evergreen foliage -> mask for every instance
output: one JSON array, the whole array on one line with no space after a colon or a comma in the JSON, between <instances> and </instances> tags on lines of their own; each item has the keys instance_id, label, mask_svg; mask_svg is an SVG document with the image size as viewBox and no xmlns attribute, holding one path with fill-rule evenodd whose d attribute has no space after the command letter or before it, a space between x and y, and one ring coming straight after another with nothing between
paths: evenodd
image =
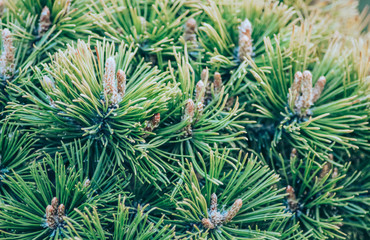
<instances>
[{"instance_id":1,"label":"evergreen foliage","mask_svg":"<svg viewBox=\"0 0 370 240\"><path fill-rule=\"evenodd\" d=\"M358 2L351 0L328 1L324 0L211 0L207 1L177 0L0 0L0 239L115 239L285 239L370 239L370 166L369 162L370 146L370 66L369 9L358 11Z\"/></svg>"}]
</instances>

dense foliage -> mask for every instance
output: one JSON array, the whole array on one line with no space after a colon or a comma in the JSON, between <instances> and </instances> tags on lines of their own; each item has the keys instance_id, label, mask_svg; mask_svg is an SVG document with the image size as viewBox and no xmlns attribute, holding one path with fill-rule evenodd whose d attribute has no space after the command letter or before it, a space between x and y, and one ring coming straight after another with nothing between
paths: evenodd
<instances>
[{"instance_id":1,"label":"dense foliage","mask_svg":"<svg viewBox=\"0 0 370 240\"><path fill-rule=\"evenodd\" d=\"M368 9L358 11L358 2L351 0L328 1L324 0L275 1L271 0L43 0L0 0L1 34L0 53L0 239L219 239L370 239L370 158L370 42Z\"/></svg>"}]
</instances>

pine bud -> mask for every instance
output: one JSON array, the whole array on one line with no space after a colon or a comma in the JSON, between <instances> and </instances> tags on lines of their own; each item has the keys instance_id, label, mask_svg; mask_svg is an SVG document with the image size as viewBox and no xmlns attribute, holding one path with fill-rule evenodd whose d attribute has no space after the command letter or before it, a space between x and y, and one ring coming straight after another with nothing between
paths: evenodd
<instances>
[{"instance_id":1,"label":"pine bud","mask_svg":"<svg viewBox=\"0 0 370 240\"><path fill-rule=\"evenodd\" d=\"M57 212L58 207L59 203L58 199L55 197L54 197L51 202L51 206L52 206L54 210L53 214L55 215Z\"/></svg>"},{"instance_id":2,"label":"pine bud","mask_svg":"<svg viewBox=\"0 0 370 240\"><path fill-rule=\"evenodd\" d=\"M48 31L52 23L51 24L50 15L50 11L48 7L46 6L45 6L42 11L40 16L39 23L39 35L41 35Z\"/></svg>"},{"instance_id":3,"label":"pine bud","mask_svg":"<svg viewBox=\"0 0 370 240\"><path fill-rule=\"evenodd\" d=\"M221 93L220 92L223 86L222 80L221 76L219 72L215 72L214 77L214 90L215 94Z\"/></svg>"},{"instance_id":4,"label":"pine bud","mask_svg":"<svg viewBox=\"0 0 370 240\"><path fill-rule=\"evenodd\" d=\"M202 219L202 226L203 224L204 228L209 229L213 229L215 228L214 224L209 220L211 219L205 218Z\"/></svg>"},{"instance_id":5,"label":"pine bud","mask_svg":"<svg viewBox=\"0 0 370 240\"><path fill-rule=\"evenodd\" d=\"M116 63L114 59L114 57L109 57L106 61L105 68L105 72L103 81L104 91L105 96L109 99L111 99L111 101L107 101L115 104L118 99L117 98L118 93L117 90L117 85L115 79L115 75Z\"/></svg>"},{"instance_id":6,"label":"pine bud","mask_svg":"<svg viewBox=\"0 0 370 240\"><path fill-rule=\"evenodd\" d=\"M314 103L319 99L324 88L326 83L326 78L323 76L321 76L316 83L312 91L313 96L312 97L312 103Z\"/></svg>"},{"instance_id":7,"label":"pine bud","mask_svg":"<svg viewBox=\"0 0 370 240\"><path fill-rule=\"evenodd\" d=\"M53 80L47 76L43 76L42 85L49 90L55 89L55 84Z\"/></svg>"},{"instance_id":8,"label":"pine bud","mask_svg":"<svg viewBox=\"0 0 370 240\"><path fill-rule=\"evenodd\" d=\"M242 206L242 199L237 199L234 203L231 208L226 214L225 219L225 223L230 222L237 214L241 208Z\"/></svg>"},{"instance_id":9,"label":"pine bud","mask_svg":"<svg viewBox=\"0 0 370 240\"><path fill-rule=\"evenodd\" d=\"M52 205L48 205L46 209L46 222L49 228L54 229L56 228L55 214L54 215L55 210L53 206Z\"/></svg>"},{"instance_id":10,"label":"pine bud","mask_svg":"<svg viewBox=\"0 0 370 240\"><path fill-rule=\"evenodd\" d=\"M160 120L160 113L156 113L158 114L155 114L147 124L146 128L145 126L145 131L147 131L152 132L155 128L159 126Z\"/></svg>"},{"instance_id":11,"label":"pine bud","mask_svg":"<svg viewBox=\"0 0 370 240\"><path fill-rule=\"evenodd\" d=\"M195 108L195 107L194 103L192 99L188 99L185 107L185 119L189 119L190 121L191 122L194 116Z\"/></svg>"},{"instance_id":12,"label":"pine bud","mask_svg":"<svg viewBox=\"0 0 370 240\"><path fill-rule=\"evenodd\" d=\"M295 192L292 186L288 185L286 189L286 191L288 194L288 200L296 200L296 197Z\"/></svg>"},{"instance_id":13,"label":"pine bud","mask_svg":"<svg viewBox=\"0 0 370 240\"><path fill-rule=\"evenodd\" d=\"M296 148L293 148L290 155L290 158L294 158L297 157L297 152Z\"/></svg>"},{"instance_id":14,"label":"pine bud","mask_svg":"<svg viewBox=\"0 0 370 240\"><path fill-rule=\"evenodd\" d=\"M126 76L124 72L122 71L124 70L118 70L117 73L117 84L118 92L122 98L124 96L126 89Z\"/></svg>"},{"instance_id":15,"label":"pine bud","mask_svg":"<svg viewBox=\"0 0 370 240\"><path fill-rule=\"evenodd\" d=\"M304 71L303 74L303 78L301 86L302 98L302 105L303 109L308 109L312 104L312 74L308 71Z\"/></svg>"},{"instance_id":16,"label":"pine bud","mask_svg":"<svg viewBox=\"0 0 370 240\"><path fill-rule=\"evenodd\" d=\"M60 204L58 208L58 219L59 223L63 222L63 218L65 215L65 208L64 204Z\"/></svg>"},{"instance_id":17,"label":"pine bud","mask_svg":"<svg viewBox=\"0 0 370 240\"><path fill-rule=\"evenodd\" d=\"M303 76L301 72L299 71L295 73L294 77L294 81L290 89L291 89L290 94L291 94L296 107L299 100L298 101L301 91L301 87Z\"/></svg>"},{"instance_id":18,"label":"pine bud","mask_svg":"<svg viewBox=\"0 0 370 240\"><path fill-rule=\"evenodd\" d=\"M294 188L293 190L292 186L288 185L286 189L287 194L288 192L288 198L287 196L288 203L290 210L294 211L297 210L298 206L298 204L295 193Z\"/></svg>"},{"instance_id":19,"label":"pine bud","mask_svg":"<svg viewBox=\"0 0 370 240\"><path fill-rule=\"evenodd\" d=\"M88 188L91 184L91 181L88 179L86 179L83 185L84 188Z\"/></svg>"},{"instance_id":20,"label":"pine bud","mask_svg":"<svg viewBox=\"0 0 370 240\"><path fill-rule=\"evenodd\" d=\"M214 192L211 196L211 200L210 209L211 213L213 211L217 211L217 196Z\"/></svg>"},{"instance_id":21,"label":"pine bud","mask_svg":"<svg viewBox=\"0 0 370 240\"><path fill-rule=\"evenodd\" d=\"M197 83L196 88L196 101L198 102L202 102L203 104L204 100L205 90L205 85L203 81L201 80Z\"/></svg>"},{"instance_id":22,"label":"pine bud","mask_svg":"<svg viewBox=\"0 0 370 240\"><path fill-rule=\"evenodd\" d=\"M338 177L338 169L339 168L335 167L332 174L332 178L334 179Z\"/></svg>"},{"instance_id":23,"label":"pine bud","mask_svg":"<svg viewBox=\"0 0 370 240\"><path fill-rule=\"evenodd\" d=\"M323 166L319 175L319 178L322 179L328 174L331 168L331 163L327 162L323 165Z\"/></svg>"},{"instance_id":24,"label":"pine bud","mask_svg":"<svg viewBox=\"0 0 370 240\"><path fill-rule=\"evenodd\" d=\"M252 56L253 52L252 43L252 36L251 38L252 30L252 25L248 19L245 19L241 24L241 25L239 28L239 47L238 56L240 61L244 61L248 56Z\"/></svg>"},{"instance_id":25,"label":"pine bud","mask_svg":"<svg viewBox=\"0 0 370 240\"><path fill-rule=\"evenodd\" d=\"M205 83L208 81L209 72L208 68L206 68L202 70L201 77L201 82L202 80L204 84Z\"/></svg>"},{"instance_id":26,"label":"pine bud","mask_svg":"<svg viewBox=\"0 0 370 240\"><path fill-rule=\"evenodd\" d=\"M3 51L1 57L0 62L1 62L0 66L1 70L1 74L6 77L11 77L14 75L15 65L15 49L13 46L13 41L11 33L8 29L4 29L2 32Z\"/></svg>"},{"instance_id":27,"label":"pine bud","mask_svg":"<svg viewBox=\"0 0 370 240\"><path fill-rule=\"evenodd\" d=\"M186 22L185 27L184 37L185 41L190 42L194 44L196 44L196 36L195 32L197 27L197 23L195 19L193 18L191 18Z\"/></svg>"}]
</instances>

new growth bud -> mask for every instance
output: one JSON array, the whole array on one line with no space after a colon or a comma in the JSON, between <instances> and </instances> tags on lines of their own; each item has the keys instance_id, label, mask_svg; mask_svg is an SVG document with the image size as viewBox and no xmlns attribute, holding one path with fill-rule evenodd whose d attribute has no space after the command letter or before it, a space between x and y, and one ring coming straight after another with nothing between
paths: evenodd
<instances>
[{"instance_id":1,"label":"new growth bud","mask_svg":"<svg viewBox=\"0 0 370 240\"><path fill-rule=\"evenodd\" d=\"M338 169L339 168L335 167L332 174L332 178L334 179L338 177Z\"/></svg>"},{"instance_id":2,"label":"new growth bud","mask_svg":"<svg viewBox=\"0 0 370 240\"><path fill-rule=\"evenodd\" d=\"M2 32L2 37L3 49L0 61L0 67L1 73L4 77L9 78L13 76L14 75L15 67L15 49L13 46L13 41L11 33L8 29L4 29Z\"/></svg>"},{"instance_id":3,"label":"new growth bud","mask_svg":"<svg viewBox=\"0 0 370 240\"><path fill-rule=\"evenodd\" d=\"M331 167L331 163L327 162L323 165L323 166L319 175L319 179L323 179L329 172L330 171L332 166Z\"/></svg>"},{"instance_id":4,"label":"new growth bud","mask_svg":"<svg viewBox=\"0 0 370 240\"><path fill-rule=\"evenodd\" d=\"M213 223L212 223L210 219L206 218L203 218L202 221L202 226L203 224L204 228L209 229L214 229L215 227Z\"/></svg>"},{"instance_id":5,"label":"new growth bud","mask_svg":"<svg viewBox=\"0 0 370 240\"><path fill-rule=\"evenodd\" d=\"M312 99L312 103L314 103L319 99L324 88L326 83L326 78L323 76L321 76L316 83L313 89L312 94L313 94Z\"/></svg>"},{"instance_id":6,"label":"new growth bud","mask_svg":"<svg viewBox=\"0 0 370 240\"><path fill-rule=\"evenodd\" d=\"M219 72L215 72L214 77L214 90L215 94L216 94L220 93L223 86L222 80L221 76Z\"/></svg>"},{"instance_id":7,"label":"new growth bud","mask_svg":"<svg viewBox=\"0 0 370 240\"><path fill-rule=\"evenodd\" d=\"M52 206L54 210L53 214L57 214L56 213L58 206L59 202L57 198L55 197L54 197L51 202L51 206Z\"/></svg>"},{"instance_id":8,"label":"new growth bud","mask_svg":"<svg viewBox=\"0 0 370 240\"><path fill-rule=\"evenodd\" d=\"M88 188L91 184L91 181L88 179L86 179L83 185L84 188Z\"/></svg>"},{"instance_id":9,"label":"new growth bud","mask_svg":"<svg viewBox=\"0 0 370 240\"><path fill-rule=\"evenodd\" d=\"M245 19L241 24L239 28L239 44L238 57L240 61L244 61L248 56L252 56L253 52L252 41L251 33L252 35L252 25L248 19Z\"/></svg>"},{"instance_id":10,"label":"new growth bud","mask_svg":"<svg viewBox=\"0 0 370 240\"><path fill-rule=\"evenodd\" d=\"M303 74L303 78L301 86L302 98L301 97L302 102L302 106L304 109L308 109L312 104L312 74L308 71L304 71Z\"/></svg>"},{"instance_id":11,"label":"new growth bud","mask_svg":"<svg viewBox=\"0 0 370 240\"><path fill-rule=\"evenodd\" d=\"M156 128L159 126L160 120L160 113L158 113L156 114L152 117L150 121L148 121L146 128L145 126L145 131L151 132Z\"/></svg>"},{"instance_id":12,"label":"new growth bud","mask_svg":"<svg viewBox=\"0 0 370 240\"><path fill-rule=\"evenodd\" d=\"M297 157L297 152L296 148L293 148L290 155L290 158L294 158Z\"/></svg>"},{"instance_id":13,"label":"new growth bud","mask_svg":"<svg viewBox=\"0 0 370 240\"><path fill-rule=\"evenodd\" d=\"M118 70L116 75L116 63L114 59L114 57L109 57L106 61L105 68L105 72L103 82L104 90L104 94L107 98L109 103L112 105L116 105L120 102L121 102L124 95L126 91L126 77L125 73L121 70Z\"/></svg>"},{"instance_id":14,"label":"new growth bud","mask_svg":"<svg viewBox=\"0 0 370 240\"><path fill-rule=\"evenodd\" d=\"M234 203L231 208L227 213L225 217L225 218L224 222L226 223L231 221L237 214L241 208L242 206L242 199L237 199Z\"/></svg>"},{"instance_id":15,"label":"new growth bud","mask_svg":"<svg viewBox=\"0 0 370 240\"><path fill-rule=\"evenodd\" d=\"M217 226L230 222L237 214L240 210L243 204L241 199L237 199L234 203L230 209L223 214L217 210L217 196L214 192L211 196L211 199L209 211L209 218L203 218L202 221L203 226L208 229L213 229Z\"/></svg>"},{"instance_id":16,"label":"new growth bud","mask_svg":"<svg viewBox=\"0 0 370 240\"><path fill-rule=\"evenodd\" d=\"M296 211L298 208L298 202L296 198L295 192L292 186L288 185L286 188L286 191L288 194L287 200L289 208L292 211Z\"/></svg>"},{"instance_id":17,"label":"new growth bud","mask_svg":"<svg viewBox=\"0 0 370 240\"><path fill-rule=\"evenodd\" d=\"M201 79L205 84L208 80L209 72L208 68L206 68L202 70L201 77Z\"/></svg>"},{"instance_id":18,"label":"new growth bud","mask_svg":"<svg viewBox=\"0 0 370 240\"><path fill-rule=\"evenodd\" d=\"M52 23L50 19L50 11L48 7L46 6L45 6L42 11L40 15L39 24L39 30L38 28L39 35L43 35L44 33L48 31Z\"/></svg>"},{"instance_id":19,"label":"new growth bud","mask_svg":"<svg viewBox=\"0 0 370 240\"><path fill-rule=\"evenodd\" d=\"M213 211L217 211L217 196L214 192L211 196L211 202L210 209L211 213Z\"/></svg>"},{"instance_id":20,"label":"new growth bud","mask_svg":"<svg viewBox=\"0 0 370 240\"><path fill-rule=\"evenodd\" d=\"M185 25L184 38L186 42L190 42L190 43L195 45L197 41L196 37L196 33L197 23L195 19L194 18L190 18L186 23Z\"/></svg>"},{"instance_id":21,"label":"new growth bud","mask_svg":"<svg viewBox=\"0 0 370 240\"><path fill-rule=\"evenodd\" d=\"M51 229L55 229L58 227L62 227L63 225L65 213L65 208L64 204L59 204L58 198L54 197L51 202L51 205L48 205L46 209L46 222L47 226Z\"/></svg>"},{"instance_id":22,"label":"new growth bud","mask_svg":"<svg viewBox=\"0 0 370 240\"><path fill-rule=\"evenodd\" d=\"M54 211L56 210L52 207L54 206L48 205L46 209L46 222L48 227L52 229L55 229L56 227L56 222L54 216L55 216Z\"/></svg>"},{"instance_id":23,"label":"new growth bud","mask_svg":"<svg viewBox=\"0 0 370 240\"><path fill-rule=\"evenodd\" d=\"M105 67L105 71L103 83L104 87L104 92L106 96L112 96L116 90L115 79L115 73L116 65L115 61L113 57L109 57L106 61Z\"/></svg>"},{"instance_id":24,"label":"new growth bud","mask_svg":"<svg viewBox=\"0 0 370 240\"><path fill-rule=\"evenodd\" d=\"M64 215L65 217L65 206L62 204L60 204L58 208L58 213L57 211L58 217L59 222L62 222L63 220Z\"/></svg>"},{"instance_id":25,"label":"new growth bud","mask_svg":"<svg viewBox=\"0 0 370 240\"><path fill-rule=\"evenodd\" d=\"M118 70L117 73L117 84L118 92L121 96L122 97L124 96L126 89L126 76L124 72L122 71L124 70Z\"/></svg>"},{"instance_id":26,"label":"new growth bud","mask_svg":"<svg viewBox=\"0 0 370 240\"><path fill-rule=\"evenodd\" d=\"M184 117L185 119L189 119L189 120L191 123L194 116L195 110L195 105L192 99L188 99L185 107L185 113Z\"/></svg>"},{"instance_id":27,"label":"new growth bud","mask_svg":"<svg viewBox=\"0 0 370 240\"><path fill-rule=\"evenodd\" d=\"M325 85L326 81L325 77L321 76L316 83L314 88L312 88L312 75L310 71L304 71L303 74L298 71L294 76L294 81L290 89L288 96L289 105L294 104L294 110L299 116L304 117L310 112L309 109L318 99L320 97Z\"/></svg>"}]
</instances>

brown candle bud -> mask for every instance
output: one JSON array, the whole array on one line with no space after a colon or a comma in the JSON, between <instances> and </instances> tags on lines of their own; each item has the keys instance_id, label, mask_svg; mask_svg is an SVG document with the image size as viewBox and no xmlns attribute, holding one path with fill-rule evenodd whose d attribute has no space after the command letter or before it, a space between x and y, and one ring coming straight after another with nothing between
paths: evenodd
<instances>
[{"instance_id":1,"label":"brown candle bud","mask_svg":"<svg viewBox=\"0 0 370 240\"><path fill-rule=\"evenodd\" d=\"M63 218L65 215L65 208L64 204L60 204L58 208L58 219L59 223L63 222Z\"/></svg>"},{"instance_id":2,"label":"brown candle bud","mask_svg":"<svg viewBox=\"0 0 370 240\"><path fill-rule=\"evenodd\" d=\"M117 73L117 84L118 92L122 98L124 96L126 89L126 76L124 72L122 71L124 70L118 70Z\"/></svg>"},{"instance_id":3,"label":"brown candle bud","mask_svg":"<svg viewBox=\"0 0 370 240\"><path fill-rule=\"evenodd\" d=\"M88 188L91 184L91 181L88 179L86 179L83 185L84 188Z\"/></svg>"},{"instance_id":4,"label":"brown candle bud","mask_svg":"<svg viewBox=\"0 0 370 240\"><path fill-rule=\"evenodd\" d=\"M221 93L220 92L223 86L222 80L221 76L219 72L215 72L214 77L214 90L215 94Z\"/></svg>"},{"instance_id":5,"label":"brown candle bud","mask_svg":"<svg viewBox=\"0 0 370 240\"><path fill-rule=\"evenodd\" d=\"M160 120L160 113L158 113L156 114L152 117L150 121L148 121L146 128L145 126L145 131L150 131L150 132L154 130L155 128L159 126Z\"/></svg>"},{"instance_id":6,"label":"brown candle bud","mask_svg":"<svg viewBox=\"0 0 370 240\"><path fill-rule=\"evenodd\" d=\"M203 104L204 100L205 90L205 85L203 81L201 79L196 85L196 101L198 102L202 102Z\"/></svg>"},{"instance_id":7,"label":"brown candle bud","mask_svg":"<svg viewBox=\"0 0 370 240\"><path fill-rule=\"evenodd\" d=\"M2 33L3 51L0 60L0 66L1 74L8 78L13 76L14 75L15 65L15 49L13 46L13 41L11 32L7 29L3 29Z\"/></svg>"},{"instance_id":8,"label":"brown candle bud","mask_svg":"<svg viewBox=\"0 0 370 240\"><path fill-rule=\"evenodd\" d=\"M217 196L214 192L211 196L211 200L210 209L211 213L213 211L217 211Z\"/></svg>"},{"instance_id":9,"label":"brown candle bud","mask_svg":"<svg viewBox=\"0 0 370 240\"><path fill-rule=\"evenodd\" d=\"M290 93L292 96L290 97L292 97L296 107L297 107L299 97L301 92L301 85L303 77L302 73L298 71L298 72L295 73L294 77L294 81L290 89L291 90Z\"/></svg>"},{"instance_id":10,"label":"brown candle bud","mask_svg":"<svg viewBox=\"0 0 370 240\"><path fill-rule=\"evenodd\" d=\"M105 96L107 96L108 102L114 104L118 103L118 97L117 84L115 79L115 75L116 63L114 59L114 57L109 57L106 61L105 68L105 72L103 81L104 91Z\"/></svg>"},{"instance_id":11,"label":"brown candle bud","mask_svg":"<svg viewBox=\"0 0 370 240\"><path fill-rule=\"evenodd\" d=\"M208 80L209 72L208 68L204 68L206 69L203 69L201 75L201 80L204 82L202 83L206 83Z\"/></svg>"},{"instance_id":12,"label":"brown candle bud","mask_svg":"<svg viewBox=\"0 0 370 240\"><path fill-rule=\"evenodd\" d=\"M296 197L295 192L292 186L288 185L286 188L286 192L288 193L288 200L296 200Z\"/></svg>"},{"instance_id":13,"label":"brown candle bud","mask_svg":"<svg viewBox=\"0 0 370 240\"><path fill-rule=\"evenodd\" d=\"M312 91L313 96L312 97L312 103L314 103L319 99L324 88L326 83L326 78L323 76L321 76L316 83Z\"/></svg>"},{"instance_id":14,"label":"brown candle bud","mask_svg":"<svg viewBox=\"0 0 370 240\"><path fill-rule=\"evenodd\" d=\"M58 208L59 202L57 198L55 197L54 197L51 202L51 204L52 208L53 206L54 212L53 214L55 215Z\"/></svg>"},{"instance_id":15,"label":"brown candle bud","mask_svg":"<svg viewBox=\"0 0 370 240\"><path fill-rule=\"evenodd\" d=\"M49 228L54 229L56 228L55 214L54 215L55 210L52 205L48 205L46 209L46 222Z\"/></svg>"},{"instance_id":16,"label":"brown candle bud","mask_svg":"<svg viewBox=\"0 0 370 240\"><path fill-rule=\"evenodd\" d=\"M241 208L242 206L242 199L237 199L234 203L231 208L226 214L225 219L225 223L230 222L237 214Z\"/></svg>"},{"instance_id":17,"label":"brown candle bud","mask_svg":"<svg viewBox=\"0 0 370 240\"><path fill-rule=\"evenodd\" d=\"M296 148L293 148L291 152L290 157L293 158L297 156L297 152Z\"/></svg>"},{"instance_id":18,"label":"brown candle bud","mask_svg":"<svg viewBox=\"0 0 370 240\"><path fill-rule=\"evenodd\" d=\"M185 41L190 42L194 44L196 43L196 36L195 32L197 27L197 23L195 19L193 18L191 18L186 22L185 27L184 37Z\"/></svg>"},{"instance_id":19,"label":"brown candle bud","mask_svg":"<svg viewBox=\"0 0 370 240\"><path fill-rule=\"evenodd\" d=\"M327 162L323 165L323 166L319 175L319 178L322 179L328 174L331 168L331 163Z\"/></svg>"},{"instance_id":20,"label":"brown candle bud","mask_svg":"<svg viewBox=\"0 0 370 240\"><path fill-rule=\"evenodd\" d=\"M195 110L195 105L192 99L188 99L185 107L185 119L189 119L191 122L194 116Z\"/></svg>"},{"instance_id":21,"label":"brown candle bud","mask_svg":"<svg viewBox=\"0 0 370 240\"><path fill-rule=\"evenodd\" d=\"M295 192L292 186L288 185L286 189L287 194L288 192L288 198L287 196L288 203L290 210L294 211L297 210L298 206L298 203L296 197Z\"/></svg>"},{"instance_id":22,"label":"brown candle bud","mask_svg":"<svg viewBox=\"0 0 370 240\"><path fill-rule=\"evenodd\" d=\"M302 98L302 108L304 109L308 109L312 104L312 74L308 71L304 71L303 73L303 77L301 86Z\"/></svg>"},{"instance_id":23,"label":"brown candle bud","mask_svg":"<svg viewBox=\"0 0 370 240\"><path fill-rule=\"evenodd\" d=\"M211 219L205 218L202 219L202 226L203 224L204 228L209 229L213 229L215 228L214 224L209 220Z\"/></svg>"},{"instance_id":24,"label":"brown candle bud","mask_svg":"<svg viewBox=\"0 0 370 240\"><path fill-rule=\"evenodd\" d=\"M338 177L338 169L339 168L335 167L332 174L332 178L334 179Z\"/></svg>"},{"instance_id":25,"label":"brown candle bud","mask_svg":"<svg viewBox=\"0 0 370 240\"><path fill-rule=\"evenodd\" d=\"M252 30L252 25L248 19L245 19L241 24L241 25L239 28L239 44L238 57L240 61L244 61L247 57L252 55L253 54L252 41L252 36L251 38Z\"/></svg>"},{"instance_id":26,"label":"brown candle bud","mask_svg":"<svg viewBox=\"0 0 370 240\"><path fill-rule=\"evenodd\" d=\"M41 35L48 31L52 23L50 19L50 11L48 7L46 6L45 6L42 11L40 15L39 24L39 35Z\"/></svg>"}]
</instances>

